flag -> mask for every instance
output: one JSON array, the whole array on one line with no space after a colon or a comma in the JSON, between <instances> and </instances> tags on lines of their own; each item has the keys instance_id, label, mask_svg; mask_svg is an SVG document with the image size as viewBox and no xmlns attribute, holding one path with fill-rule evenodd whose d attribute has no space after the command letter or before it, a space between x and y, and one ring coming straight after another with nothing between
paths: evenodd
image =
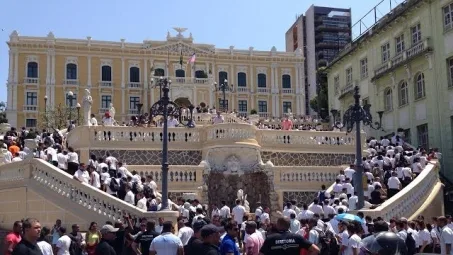
<instances>
[{"instance_id":1,"label":"flag","mask_svg":"<svg viewBox=\"0 0 453 255\"><path fill-rule=\"evenodd\" d=\"M193 54L189 59L187 63L188 65L190 63L191 64L195 63L196 57L196 53L193 53Z\"/></svg>"},{"instance_id":2,"label":"flag","mask_svg":"<svg viewBox=\"0 0 453 255\"><path fill-rule=\"evenodd\" d=\"M183 58L182 51L181 49L180 58L180 64L182 67L183 62Z\"/></svg>"}]
</instances>

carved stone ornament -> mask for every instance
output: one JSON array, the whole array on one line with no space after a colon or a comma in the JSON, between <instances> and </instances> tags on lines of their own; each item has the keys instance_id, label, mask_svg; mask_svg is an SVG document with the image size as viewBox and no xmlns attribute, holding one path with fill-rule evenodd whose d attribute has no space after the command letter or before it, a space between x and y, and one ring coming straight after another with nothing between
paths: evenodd
<instances>
[{"instance_id":1,"label":"carved stone ornament","mask_svg":"<svg viewBox=\"0 0 453 255\"><path fill-rule=\"evenodd\" d=\"M181 54L181 53L186 56L190 56L195 53L198 54L215 54L215 47L213 46L193 46L184 42L180 41L175 43L171 43L164 45L153 47L148 47L149 49L153 51L157 51L175 53Z\"/></svg>"},{"instance_id":2,"label":"carved stone ornament","mask_svg":"<svg viewBox=\"0 0 453 255\"><path fill-rule=\"evenodd\" d=\"M210 167L210 171L218 172L222 172L226 174L238 174L240 175L246 172L250 172L259 171L263 170L265 166L261 159L261 156L258 149L249 147L223 147L221 148L215 148L208 150L206 162L207 161Z\"/></svg>"}]
</instances>

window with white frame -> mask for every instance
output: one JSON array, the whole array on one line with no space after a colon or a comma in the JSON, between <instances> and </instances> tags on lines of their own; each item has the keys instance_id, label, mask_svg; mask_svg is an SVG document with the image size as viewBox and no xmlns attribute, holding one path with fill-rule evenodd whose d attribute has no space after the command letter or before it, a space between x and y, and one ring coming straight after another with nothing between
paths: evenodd
<instances>
[{"instance_id":1,"label":"window with white frame","mask_svg":"<svg viewBox=\"0 0 453 255\"><path fill-rule=\"evenodd\" d=\"M101 79L102 81L111 82L112 80L112 70L111 66L107 65L103 65L101 68L101 77L102 75Z\"/></svg>"},{"instance_id":2,"label":"window with white frame","mask_svg":"<svg viewBox=\"0 0 453 255\"><path fill-rule=\"evenodd\" d=\"M340 86L340 79L339 75L338 75L334 77L334 91L335 95L338 95L339 94Z\"/></svg>"},{"instance_id":3,"label":"window with white frame","mask_svg":"<svg viewBox=\"0 0 453 255\"><path fill-rule=\"evenodd\" d=\"M65 103L66 101L66 106L73 107L75 107L77 104L77 94L75 93L73 93L73 95L71 99L70 100L67 92L65 95L66 98Z\"/></svg>"},{"instance_id":4,"label":"window with white frame","mask_svg":"<svg viewBox=\"0 0 453 255\"><path fill-rule=\"evenodd\" d=\"M282 107L283 105L282 109L283 107L283 113L290 113L292 110L292 102L284 101Z\"/></svg>"},{"instance_id":5,"label":"window with white frame","mask_svg":"<svg viewBox=\"0 0 453 255\"><path fill-rule=\"evenodd\" d=\"M241 113L247 113L247 100L238 100L238 111Z\"/></svg>"},{"instance_id":6,"label":"window with white frame","mask_svg":"<svg viewBox=\"0 0 453 255\"><path fill-rule=\"evenodd\" d=\"M38 92L26 92L26 105L31 106L36 106L38 104L37 93Z\"/></svg>"},{"instance_id":7,"label":"window with white frame","mask_svg":"<svg viewBox=\"0 0 453 255\"><path fill-rule=\"evenodd\" d=\"M404 106L408 104L409 102L408 87L407 82L404 81L400 83L399 88L399 104L400 106Z\"/></svg>"},{"instance_id":8,"label":"window with white frame","mask_svg":"<svg viewBox=\"0 0 453 255\"><path fill-rule=\"evenodd\" d=\"M352 67L350 67L346 69L346 85L352 85L353 74L352 73Z\"/></svg>"},{"instance_id":9,"label":"window with white frame","mask_svg":"<svg viewBox=\"0 0 453 255\"><path fill-rule=\"evenodd\" d=\"M137 106L140 102L140 97L136 96L130 96L129 101L129 109L132 110L138 110L138 107Z\"/></svg>"},{"instance_id":10,"label":"window with white frame","mask_svg":"<svg viewBox=\"0 0 453 255\"><path fill-rule=\"evenodd\" d=\"M112 96L110 95L101 95L101 107L102 109L106 109L110 108L110 104L112 101Z\"/></svg>"},{"instance_id":11,"label":"window with white frame","mask_svg":"<svg viewBox=\"0 0 453 255\"><path fill-rule=\"evenodd\" d=\"M259 100L258 103L258 112L261 113L267 113L267 101L265 101Z\"/></svg>"},{"instance_id":12,"label":"window with white frame","mask_svg":"<svg viewBox=\"0 0 453 255\"><path fill-rule=\"evenodd\" d=\"M398 55L402 53L405 49L404 36L404 34L401 34L401 35L395 38L395 51L396 55Z\"/></svg>"},{"instance_id":13,"label":"window with white frame","mask_svg":"<svg viewBox=\"0 0 453 255\"><path fill-rule=\"evenodd\" d=\"M391 88L387 88L384 92L384 110L387 111L391 111L393 108L393 99L392 90Z\"/></svg>"},{"instance_id":14,"label":"window with white frame","mask_svg":"<svg viewBox=\"0 0 453 255\"><path fill-rule=\"evenodd\" d=\"M429 147L429 136L428 132L429 132L428 128L428 124L423 124L418 126L417 127L418 145L419 146L427 150Z\"/></svg>"},{"instance_id":15,"label":"window with white frame","mask_svg":"<svg viewBox=\"0 0 453 255\"><path fill-rule=\"evenodd\" d=\"M246 76L247 76L245 72L239 72L237 75L237 84L238 82L237 86L240 87L246 87L247 85L247 81Z\"/></svg>"},{"instance_id":16,"label":"window with white frame","mask_svg":"<svg viewBox=\"0 0 453 255\"><path fill-rule=\"evenodd\" d=\"M453 28L453 3L452 3L448 5L444 7L443 6L443 10L444 16L443 15L444 21L444 30L448 30Z\"/></svg>"},{"instance_id":17,"label":"window with white frame","mask_svg":"<svg viewBox=\"0 0 453 255\"><path fill-rule=\"evenodd\" d=\"M424 74L422 73L420 73L416 75L415 82L415 99L419 99L425 97L425 87Z\"/></svg>"},{"instance_id":18,"label":"window with white frame","mask_svg":"<svg viewBox=\"0 0 453 255\"><path fill-rule=\"evenodd\" d=\"M73 63L68 63L66 66L66 79L69 80L77 80L77 65Z\"/></svg>"},{"instance_id":19,"label":"window with white frame","mask_svg":"<svg viewBox=\"0 0 453 255\"><path fill-rule=\"evenodd\" d=\"M361 76L361 79L364 79L368 77L368 65L367 58L364 58L360 60L361 74L360 72Z\"/></svg>"},{"instance_id":20,"label":"window with white frame","mask_svg":"<svg viewBox=\"0 0 453 255\"><path fill-rule=\"evenodd\" d=\"M418 24L412 27L411 28L412 45L415 45L421 42L421 26L419 22Z\"/></svg>"},{"instance_id":21,"label":"window with white frame","mask_svg":"<svg viewBox=\"0 0 453 255\"><path fill-rule=\"evenodd\" d=\"M131 83L139 83L140 81L140 68L138 67L132 66L134 67L130 67L129 72L129 78Z\"/></svg>"},{"instance_id":22,"label":"window with white frame","mask_svg":"<svg viewBox=\"0 0 453 255\"><path fill-rule=\"evenodd\" d=\"M453 87L453 58L451 58L447 60L448 74L449 75L448 80L448 87Z\"/></svg>"},{"instance_id":23,"label":"window with white frame","mask_svg":"<svg viewBox=\"0 0 453 255\"><path fill-rule=\"evenodd\" d=\"M39 74L38 71L38 63L36 62L28 62L27 65L27 78L38 78Z\"/></svg>"},{"instance_id":24,"label":"window with white frame","mask_svg":"<svg viewBox=\"0 0 453 255\"><path fill-rule=\"evenodd\" d=\"M382 63L384 63L388 61L389 61L390 57L390 45L391 44L387 43L381 46L381 53Z\"/></svg>"}]
</instances>

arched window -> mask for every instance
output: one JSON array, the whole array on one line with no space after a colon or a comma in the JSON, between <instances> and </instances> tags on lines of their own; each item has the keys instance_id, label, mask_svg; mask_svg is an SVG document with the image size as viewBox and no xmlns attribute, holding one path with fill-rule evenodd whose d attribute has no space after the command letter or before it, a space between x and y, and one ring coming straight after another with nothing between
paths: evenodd
<instances>
[{"instance_id":1,"label":"arched window","mask_svg":"<svg viewBox=\"0 0 453 255\"><path fill-rule=\"evenodd\" d=\"M28 62L27 67L27 78L38 78L38 63L34 62Z\"/></svg>"},{"instance_id":2,"label":"arched window","mask_svg":"<svg viewBox=\"0 0 453 255\"><path fill-rule=\"evenodd\" d=\"M101 70L102 74L100 75L102 75L101 79L103 80L101 81L112 81L112 75L111 66L105 65L103 66L102 66Z\"/></svg>"},{"instance_id":3,"label":"arched window","mask_svg":"<svg viewBox=\"0 0 453 255\"><path fill-rule=\"evenodd\" d=\"M70 63L66 65L66 79L71 80L76 80L77 78L77 65L73 63Z\"/></svg>"},{"instance_id":4,"label":"arched window","mask_svg":"<svg viewBox=\"0 0 453 255\"><path fill-rule=\"evenodd\" d=\"M224 71L220 71L218 74L219 78L218 82L219 84L223 84L225 80L228 80L228 73Z\"/></svg>"},{"instance_id":5,"label":"arched window","mask_svg":"<svg viewBox=\"0 0 453 255\"><path fill-rule=\"evenodd\" d=\"M384 107L385 111L391 111L393 108L393 100L392 89L390 88L386 88L384 92Z\"/></svg>"},{"instance_id":6,"label":"arched window","mask_svg":"<svg viewBox=\"0 0 453 255\"><path fill-rule=\"evenodd\" d=\"M205 71L203 70L197 70L195 73L195 78L200 79L204 79L208 78L208 77Z\"/></svg>"},{"instance_id":7,"label":"arched window","mask_svg":"<svg viewBox=\"0 0 453 255\"><path fill-rule=\"evenodd\" d=\"M175 76L179 78L185 78L185 70L179 69L175 71Z\"/></svg>"},{"instance_id":8,"label":"arched window","mask_svg":"<svg viewBox=\"0 0 453 255\"><path fill-rule=\"evenodd\" d=\"M258 75L258 87L265 88L266 86L266 74L261 73L259 74Z\"/></svg>"},{"instance_id":9,"label":"arched window","mask_svg":"<svg viewBox=\"0 0 453 255\"><path fill-rule=\"evenodd\" d=\"M403 81L402 81L399 86L399 106L403 106L408 104L409 102L408 87L407 82Z\"/></svg>"},{"instance_id":10,"label":"arched window","mask_svg":"<svg viewBox=\"0 0 453 255\"><path fill-rule=\"evenodd\" d=\"M128 82L139 83L140 81L140 69L137 67L130 67L130 71L129 75L130 81Z\"/></svg>"},{"instance_id":11,"label":"arched window","mask_svg":"<svg viewBox=\"0 0 453 255\"><path fill-rule=\"evenodd\" d=\"M291 76L287 74L283 74L285 75L282 75L282 88L285 89L290 89L291 87Z\"/></svg>"},{"instance_id":12,"label":"arched window","mask_svg":"<svg viewBox=\"0 0 453 255\"><path fill-rule=\"evenodd\" d=\"M240 87L245 87L247 86L246 73L242 72L239 72L237 75L237 84L238 82L237 86Z\"/></svg>"},{"instance_id":13,"label":"arched window","mask_svg":"<svg viewBox=\"0 0 453 255\"><path fill-rule=\"evenodd\" d=\"M165 76L165 72L164 69L160 68L158 68L154 70L154 76L158 77L162 77Z\"/></svg>"},{"instance_id":14,"label":"arched window","mask_svg":"<svg viewBox=\"0 0 453 255\"><path fill-rule=\"evenodd\" d=\"M419 99L425 97L425 87L424 74L422 73L418 73L420 74L416 75L415 82L415 99Z\"/></svg>"}]
</instances>

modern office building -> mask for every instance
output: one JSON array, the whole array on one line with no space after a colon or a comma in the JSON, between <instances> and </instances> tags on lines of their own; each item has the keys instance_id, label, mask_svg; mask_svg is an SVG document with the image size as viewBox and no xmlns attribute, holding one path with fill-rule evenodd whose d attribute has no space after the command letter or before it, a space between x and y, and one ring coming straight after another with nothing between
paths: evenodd
<instances>
[{"instance_id":1,"label":"modern office building","mask_svg":"<svg viewBox=\"0 0 453 255\"><path fill-rule=\"evenodd\" d=\"M268 51L258 51L253 49L239 50L232 46L228 49L218 49L214 45L194 43L192 36L183 36L184 29L174 29L179 32L174 35L168 34L166 41L144 41L140 43L131 43L124 40L113 42L93 40L90 36L85 39L58 39L50 32L47 37L19 36L17 32L12 33L8 42L9 48L9 68L7 88L7 116L12 126L36 127L39 120L39 115L56 106L81 104L85 89L89 89L94 102L92 108L92 113L103 114L113 104L116 110L117 121L126 120L137 113L137 104L143 104L143 112L147 112L150 106L159 99L159 89L154 86L157 77L169 77L172 81L170 93L172 100L185 99L196 106L202 103L210 107L223 108L223 91L216 89L215 83L222 84L227 80L229 87L226 91L225 106L230 111L234 110L242 114L248 114L254 109L263 117L279 117L290 110L296 115L305 115L305 100L303 96L303 57L301 52L278 52L274 46ZM73 95L72 100L68 100L67 96L70 91ZM194 62L188 61L195 54Z\"/></svg>"},{"instance_id":2,"label":"modern office building","mask_svg":"<svg viewBox=\"0 0 453 255\"><path fill-rule=\"evenodd\" d=\"M305 15L298 16L297 20L286 33L286 51L291 52L302 49L305 57L305 72L304 76L305 80L305 98L307 114L310 112L313 113L309 106L309 101L316 96L317 75L316 74L318 66L326 66L338 53L341 49L351 41L351 10L338 8L312 6L306 11Z\"/></svg>"},{"instance_id":3,"label":"modern office building","mask_svg":"<svg viewBox=\"0 0 453 255\"><path fill-rule=\"evenodd\" d=\"M439 0L432 1L414 0L408 0L396 7L376 23L371 29L354 41L339 54L328 66L329 108L339 110L342 115L354 100L353 95L354 87L359 86L363 104L370 104L375 122L379 119L377 111L383 111L382 123L384 131L367 129L369 135L380 137L399 131L405 134L405 140L415 146L422 146L426 148L439 148L442 153L445 166L451 166L453 160L453 79L453 1ZM452 177L452 173L447 170L448 174Z\"/></svg>"}]
</instances>

